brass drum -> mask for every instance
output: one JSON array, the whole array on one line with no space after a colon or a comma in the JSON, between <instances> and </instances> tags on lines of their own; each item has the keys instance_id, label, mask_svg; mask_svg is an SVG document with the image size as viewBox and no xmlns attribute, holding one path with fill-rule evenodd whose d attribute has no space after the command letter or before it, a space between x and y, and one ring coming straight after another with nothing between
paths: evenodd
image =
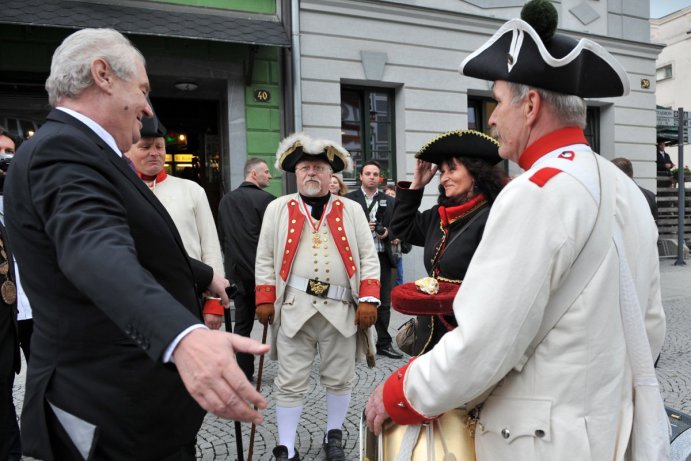
<instances>
[{"instance_id":1,"label":"brass drum","mask_svg":"<svg viewBox=\"0 0 691 461\"><path fill-rule=\"evenodd\" d=\"M474 424L465 410L456 409L445 413L437 420L422 425L410 459L412 461L475 461L474 434ZM390 421L385 422L382 433L378 436L374 436L368 429L366 425L366 419L363 412L361 419L360 435L361 461L395 461L402 447L408 426L400 426ZM430 439L433 443L429 444Z\"/></svg>"}]
</instances>

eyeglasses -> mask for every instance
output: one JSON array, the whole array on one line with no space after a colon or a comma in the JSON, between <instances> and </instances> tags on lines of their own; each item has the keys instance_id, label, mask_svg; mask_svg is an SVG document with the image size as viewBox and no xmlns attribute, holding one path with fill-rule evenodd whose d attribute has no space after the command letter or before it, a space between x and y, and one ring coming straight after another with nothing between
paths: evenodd
<instances>
[{"instance_id":1,"label":"eyeglasses","mask_svg":"<svg viewBox=\"0 0 691 461\"><path fill-rule=\"evenodd\" d=\"M304 166L297 168L296 169L297 172L303 173L307 173L311 170L318 174L326 172L329 167L322 165L318 165L314 166Z\"/></svg>"}]
</instances>

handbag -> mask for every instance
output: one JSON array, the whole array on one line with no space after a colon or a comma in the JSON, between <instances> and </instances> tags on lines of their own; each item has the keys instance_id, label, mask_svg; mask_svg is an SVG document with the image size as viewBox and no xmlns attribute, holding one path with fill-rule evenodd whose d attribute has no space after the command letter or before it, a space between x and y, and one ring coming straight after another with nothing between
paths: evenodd
<instances>
[{"instance_id":1,"label":"handbag","mask_svg":"<svg viewBox=\"0 0 691 461\"><path fill-rule=\"evenodd\" d=\"M420 351L414 352L417 336L417 329L418 323L417 318L411 318L400 326L396 335L395 340L399 350L411 356L417 355Z\"/></svg>"},{"instance_id":2,"label":"handbag","mask_svg":"<svg viewBox=\"0 0 691 461\"><path fill-rule=\"evenodd\" d=\"M361 423L361 432L364 438L361 442L362 451L361 459L371 461L475 461L474 434L475 422L464 409L454 409L445 413L436 420L419 425L401 426L389 421L385 423L380 435L376 437L366 428L364 412Z\"/></svg>"},{"instance_id":3,"label":"handbag","mask_svg":"<svg viewBox=\"0 0 691 461\"><path fill-rule=\"evenodd\" d=\"M399 327L395 339L399 350L411 356L418 356L428 351L433 344L433 340L435 336L435 321L433 316L426 316L424 317L413 317Z\"/></svg>"}]
</instances>

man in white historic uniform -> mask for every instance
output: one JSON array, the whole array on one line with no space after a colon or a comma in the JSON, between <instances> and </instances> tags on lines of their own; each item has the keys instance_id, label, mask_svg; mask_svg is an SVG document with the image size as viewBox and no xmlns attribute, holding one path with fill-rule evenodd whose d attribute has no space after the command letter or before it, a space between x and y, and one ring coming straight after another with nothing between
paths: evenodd
<instances>
[{"instance_id":1,"label":"man in white historic uniform","mask_svg":"<svg viewBox=\"0 0 691 461\"><path fill-rule=\"evenodd\" d=\"M367 425L377 434L388 417L398 424L414 424L434 419L446 411L482 401L474 431L477 461L522 460L665 460L670 455L667 421L652 363L663 343L666 322L661 303L656 228L645 199L636 185L608 161L592 152L584 135L586 108L583 98L624 96L629 92L629 79L624 69L601 45L556 34L557 13L549 1L528 2L520 19L510 20L483 46L464 60L459 70L464 75L493 81L493 97L498 103L488 121L498 136L500 157L517 162L526 172L511 181L497 198L488 219L485 232L453 305L459 327L449 333L430 351L400 369L374 391L366 407ZM534 29L534 17L553 19L551 31ZM598 246L594 257L579 258ZM538 11L531 16L530 11L539 2ZM645 410L649 416L637 418Z\"/></svg>"},{"instance_id":2,"label":"man in white historic uniform","mask_svg":"<svg viewBox=\"0 0 691 461\"><path fill-rule=\"evenodd\" d=\"M303 406L307 397L309 375L318 349L320 358L320 382L326 388L327 418L324 443L326 460L343 461L342 428L349 406L354 379L356 358L367 356L369 366L373 366L374 355L372 326L376 320L380 294L379 263L368 223L359 205L351 200L331 195L329 191L330 174L351 168L352 161L347 151L335 143L313 139L299 132L280 142L277 154L276 168L296 174L298 193L281 197L270 203L266 210L259 239L255 269L256 275L256 315L262 324L272 323L271 359L278 360L278 373L275 379L276 413L279 444L272 452L278 461L296 461L300 458L295 446L295 437Z\"/></svg>"}]
</instances>

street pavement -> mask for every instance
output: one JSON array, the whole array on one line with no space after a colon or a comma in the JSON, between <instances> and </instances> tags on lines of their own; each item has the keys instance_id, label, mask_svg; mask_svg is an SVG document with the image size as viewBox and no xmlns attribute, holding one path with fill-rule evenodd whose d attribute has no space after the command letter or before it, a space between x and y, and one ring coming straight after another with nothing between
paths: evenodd
<instances>
[{"instance_id":1,"label":"street pavement","mask_svg":"<svg viewBox=\"0 0 691 461\"><path fill-rule=\"evenodd\" d=\"M660 259L660 266L663 303L667 317L667 335L658 365L657 372L666 406L691 415L691 303L691 260L688 265L676 266L675 259ZM376 368L370 369L363 363L358 363L356 370L356 382L350 409L344 425L344 437L347 460L360 460L359 444L361 415L368 397L373 389L406 361L377 356ZM308 461L326 459L322 447L326 419L325 396L323 388L318 385L318 359L311 376L309 398L304 407L301 423L298 429L296 447L302 459ZM226 460L230 461L247 460L251 425L241 424L244 453L242 459L238 456L235 438L235 424L208 414L198 436L197 456L199 460ZM267 359L264 366L261 392L267 397L270 406L264 412L265 422L257 427L254 439L253 461L267 461L273 459L271 452L277 443L273 391L273 381L276 375L276 363ZM21 411L23 393L24 373L16 379L14 393L17 410ZM410 317L392 311L390 331L394 337L397 328ZM262 326L257 322L253 331L253 337L260 340Z\"/></svg>"}]
</instances>

